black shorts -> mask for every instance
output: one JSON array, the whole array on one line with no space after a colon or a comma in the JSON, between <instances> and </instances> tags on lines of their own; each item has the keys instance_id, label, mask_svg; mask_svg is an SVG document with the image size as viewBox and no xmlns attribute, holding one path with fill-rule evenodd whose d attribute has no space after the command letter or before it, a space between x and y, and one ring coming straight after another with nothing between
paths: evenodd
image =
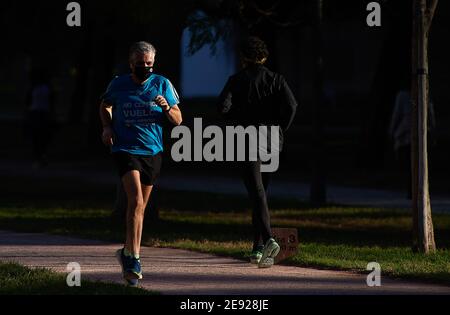
<instances>
[{"instance_id":1,"label":"black shorts","mask_svg":"<svg viewBox=\"0 0 450 315\"><path fill-rule=\"evenodd\" d=\"M150 186L154 184L159 176L162 163L162 153L152 156L144 156L132 155L128 153L124 152L116 152L112 153L113 159L117 168L119 175L121 178L130 171L135 170L139 171L140 175L140 180L142 184Z\"/></svg>"}]
</instances>

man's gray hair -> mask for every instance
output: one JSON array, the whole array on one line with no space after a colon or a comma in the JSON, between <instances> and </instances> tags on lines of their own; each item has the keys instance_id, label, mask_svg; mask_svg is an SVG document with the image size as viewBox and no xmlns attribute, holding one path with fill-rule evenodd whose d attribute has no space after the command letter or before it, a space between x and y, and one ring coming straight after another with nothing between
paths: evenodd
<instances>
[{"instance_id":1,"label":"man's gray hair","mask_svg":"<svg viewBox=\"0 0 450 315\"><path fill-rule=\"evenodd\" d=\"M153 45L145 41L138 41L140 42L136 42L130 47L129 56L130 61L132 61L135 55L138 54L143 54L150 53L156 55L156 50Z\"/></svg>"}]
</instances>

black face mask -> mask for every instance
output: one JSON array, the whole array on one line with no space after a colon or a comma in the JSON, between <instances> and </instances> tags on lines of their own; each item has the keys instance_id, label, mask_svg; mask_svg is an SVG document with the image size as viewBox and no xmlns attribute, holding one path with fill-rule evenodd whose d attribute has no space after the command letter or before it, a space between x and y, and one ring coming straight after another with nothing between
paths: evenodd
<instances>
[{"instance_id":1,"label":"black face mask","mask_svg":"<svg viewBox=\"0 0 450 315\"><path fill-rule=\"evenodd\" d=\"M152 67L140 66L135 66L134 69L134 73L137 78L142 81L144 81L149 78L152 73Z\"/></svg>"}]
</instances>

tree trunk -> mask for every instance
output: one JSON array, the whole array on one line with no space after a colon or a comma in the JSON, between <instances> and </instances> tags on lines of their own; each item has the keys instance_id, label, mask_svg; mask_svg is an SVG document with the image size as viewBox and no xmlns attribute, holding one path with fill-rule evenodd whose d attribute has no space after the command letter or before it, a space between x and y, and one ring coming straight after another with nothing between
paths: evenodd
<instances>
[{"instance_id":1,"label":"tree trunk","mask_svg":"<svg viewBox=\"0 0 450 315\"><path fill-rule=\"evenodd\" d=\"M429 101L428 92L428 35L437 0L432 1L431 10L427 5L427 0L414 0L413 33L413 73L414 75L412 89L413 106L412 147L412 153L413 197L413 220L414 226L413 230L415 234L413 244L419 252L428 253L434 252L436 248L435 244L428 183L428 154L427 150L428 112Z\"/></svg>"},{"instance_id":2,"label":"tree trunk","mask_svg":"<svg viewBox=\"0 0 450 315\"><path fill-rule=\"evenodd\" d=\"M312 203L318 204L322 204L326 203L326 190L323 161L324 157L324 141L322 115L323 73L322 36L323 30L323 0L316 0L315 11L315 24L313 40L314 44L315 72L314 95L315 101L313 105L312 112L312 180L310 191L310 199Z\"/></svg>"}]
</instances>

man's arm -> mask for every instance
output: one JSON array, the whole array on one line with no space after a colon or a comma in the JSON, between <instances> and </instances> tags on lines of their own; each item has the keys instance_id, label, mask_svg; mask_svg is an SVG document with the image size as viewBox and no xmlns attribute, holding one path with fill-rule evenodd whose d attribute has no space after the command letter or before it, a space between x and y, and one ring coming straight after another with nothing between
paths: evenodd
<instances>
[{"instance_id":1,"label":"man's arm","mask_svg":"<svg viewBox=\"0 0 450 315\"><path fill-rule=\"evenodd\" d=\"M166 110L165 113L170 122L177 126L181 125L182 121L182 116L181 111L178 106L179 105L175 105L171 107L170 106L170 110Z\"/></svg>"},{"instance_id":2,"label":"man's arm","mask_svg":"<svg viewBox=\"0 0 450 315\"><path fill-rule=\"evenodd\" d=\"M170 122L177 126L179 126L182 122L182 116L181 111L177 105L170 106L167 101L163 96L160 95L156 97L155 102L157 105L161 107L163 111L166 115Z\"/></svg>"},{"instance_id":3,"label":"man's arm","mask_svg":"<svg viewBox=\"0 0 450 315\"><path fill-rule=\"evenodd\" d=\"M113 143L113 137L114 135L112 127L112 105L104 102L103 100L100 105L99 112L100 117L103 128L102 139L103 143L107 146L111 146Z\"/></svg>"}]
</instances>

